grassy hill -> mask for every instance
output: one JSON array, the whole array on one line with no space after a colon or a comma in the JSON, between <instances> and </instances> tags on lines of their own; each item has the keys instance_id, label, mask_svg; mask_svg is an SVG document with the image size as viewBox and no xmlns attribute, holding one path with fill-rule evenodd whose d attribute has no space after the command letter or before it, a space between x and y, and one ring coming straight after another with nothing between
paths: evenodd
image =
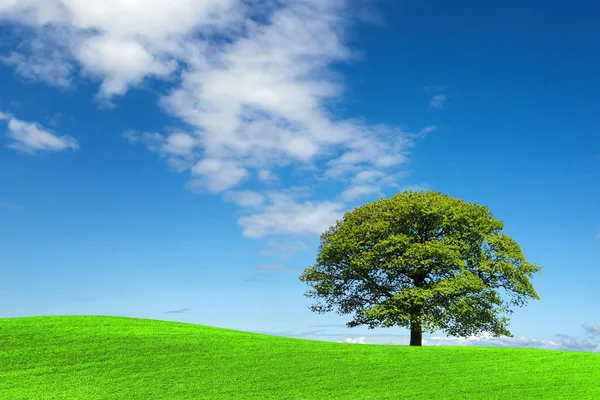
<instances>
[{"instance_id":1,"label":"grassy hill","mask_svg":"<svg viewBox=\"0 0 600 400\"><path fill-rule=\"evenodd\" d=\"M270 399L351 400L419 399L600 399L600 354L529 349L477 347L421 347L347 344L280 337L184 323L106 316L0 318L0 399L21 400L170 399Z\"/></svg>"}]
</instances>

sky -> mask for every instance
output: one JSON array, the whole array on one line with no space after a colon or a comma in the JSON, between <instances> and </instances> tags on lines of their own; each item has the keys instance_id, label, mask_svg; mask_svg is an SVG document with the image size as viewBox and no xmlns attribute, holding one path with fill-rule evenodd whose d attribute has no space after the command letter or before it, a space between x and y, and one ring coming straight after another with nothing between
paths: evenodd
<instances>
[{"instance_id":1,"label":"sky","mask_svg":"<svg viewBox=\"0 0 600 400\"><path fill-rule=\"evenodd\" d=\"M320 235L355 207L410 189L432 190L487 207L504 225L504 233L517 240L527 260L544 268L530 280L542 300L531 299L524 307L513 307L508 328L514 336L494 338L487 333L467 338L449 337L442 331L423 335L423 345L520 347L600 352L600 105L599 4L585 1L510 0L499 2L412 0L180 0L0 0L0 318L48 315L109 315L175 321L313 340L374 344L409 345L410 332L405 328L345 327L353 316L310 312L309 285L298 280L302 271L316 262Z\"/></svg>"}]
</instances>

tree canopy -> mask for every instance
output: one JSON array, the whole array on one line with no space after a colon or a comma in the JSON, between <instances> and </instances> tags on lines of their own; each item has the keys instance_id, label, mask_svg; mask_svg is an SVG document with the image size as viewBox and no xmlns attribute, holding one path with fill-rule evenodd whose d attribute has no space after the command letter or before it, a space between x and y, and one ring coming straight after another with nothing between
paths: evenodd
<instances>
[{"instance_id":1,"label":"tree canopy","mask_svg":"<svg viewBox=\"0 0 600 400\"><path fill-rule=\"evenodd\" d=\"M304 270L299 279L313 287L305 296L322 298L326 303L310 306L311 311L322 313L329 312L337 305L339 315L354 313L354 319L346 324L349 328L368 324L369 328L399 326L409 328L411 332L410 345L421 346L423 332L442 330L452 336L470 336L485 330L496 337L503 335L513 337L507 329L508 317L499 317L499 313L513 314L508 305L522 306L528 297L540 300L528 278L543 268L527 262L518 243L501 232L504 223L494 218L487 207L453 198L435 191L421 192L408 191L369 203L345 214L343 218L321 235L316 264ZM513 297L510 302L503 302L498 291L500 287Z\"/></svg>"}]
</instances>

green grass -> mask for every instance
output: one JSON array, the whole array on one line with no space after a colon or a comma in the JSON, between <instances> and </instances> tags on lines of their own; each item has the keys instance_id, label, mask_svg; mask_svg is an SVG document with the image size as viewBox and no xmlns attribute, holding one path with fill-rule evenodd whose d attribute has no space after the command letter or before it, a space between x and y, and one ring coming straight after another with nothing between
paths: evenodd
<instances>
[{"instance_id":1,"label":"green grass","mask_svg":"<svg viewBox=\"0 0 600 400\"><path fill-rule=\"evenodd\" d=\"M22 400L169 399L279 399L340 400L431 399L600 399L600 353L483 347L420 347L335 343L280 337L184 323L106 316L0 318L0 399Z\"/></svg>"}]
</instances>

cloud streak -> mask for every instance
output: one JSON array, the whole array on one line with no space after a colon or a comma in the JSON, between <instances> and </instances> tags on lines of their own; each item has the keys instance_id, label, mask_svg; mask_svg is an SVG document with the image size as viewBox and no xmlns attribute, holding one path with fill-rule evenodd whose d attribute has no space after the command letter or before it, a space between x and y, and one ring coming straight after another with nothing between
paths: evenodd
<instances>
[{"instance_id":1,"label":"cloud streak","mask_svg":"<svg viewBox=\"0 0 600 400\"><path fill-rule=\"evenodd\" d=\"M423 346L461 346L529 348L552 350L593 352L600 353L600 340L588 339L580 339L562 334L557 334L558 340L541 340L525 337L510 337L504 336L494 337L486 331L479 334L467 337L438 336L434 335L423 335ZM410 335L381 334L353 336L343 333L319 333L325 330L295 333L255 331L259 333L323 341L329 341L341 343L370 344L399 345L409 345ZM581 326L592 336L600 336L600 326L587 322ZM346 325L312 325L308 327L343 328Z\"/></svg>"},{"instance_id":2,"label":"cloud streak","mask_svg":"<svg viewBox=\"0 0 600 400\"><path fill-rule=\"evenodd\" d=\"M446 100L447 100L447 95L443 94L438 94L433 96L431 100L430 99L429 107L435 109L442 109Z\"/></svg>"},{"instance_id":3,"label":"cloud streak","mask_svg":"<svg viewBox=\"0 0 600 400\"><path fill-rule=\"evenodd\" d=\"M183 308L185 309L176 310L166 311L162 313L164 314L180 314L185 312L191 309L187 308Z\"/></svg>"},{"instance_id":4,"label":"cloud streak","mask_svg":"<svg viewBox=\"0 0 600 400\"><path fill-rule=\"evenodd\" d=\"M425 92L429 94L433 94L433 96L430 100L429 104L429 108L434 109L442 109L448 97L444 92L446 88L442 86L425 86Z\"/></svg>"},{"instance_id":5,"label":"cloud streak","mask_svg":"<svg viewBox=\"0 0 600 400\"><path fill-rule=\"evenodd\" d=\"M308 245L302 241L297 240L295 241L280 241L268 240L266 248L260 250L259 254L265 256L276 256L282 259L288 259L293 258L297 254L304 251L309 249Z\"/></svg>"},{"instance_id":6,"label":"cloud streak","mask_svg":"<svg viewBox=\"0 0 600 400\"><path fill-rule=\"evenodd\" d=\"M32 154L35 154L41 151L54 152L59 152L71 149L76 151L79 147L76 139L71 136L67 135L58 136L43 128L39 123L22 121L7 113L0 112L0 120L7 122L8 128L7 136L12 140L6 147Z\"/></svg>"},{"instance_id":7,"label":"cloud streak","mask_svg":"<svg viewBox=\"0 0 600 400\"><path fill-rule=\"evenodd\" d=\"M15 210L17 210L21 209L21 207L10 202L0 199L0 208Z\"/></svg>"}]
</instances>

